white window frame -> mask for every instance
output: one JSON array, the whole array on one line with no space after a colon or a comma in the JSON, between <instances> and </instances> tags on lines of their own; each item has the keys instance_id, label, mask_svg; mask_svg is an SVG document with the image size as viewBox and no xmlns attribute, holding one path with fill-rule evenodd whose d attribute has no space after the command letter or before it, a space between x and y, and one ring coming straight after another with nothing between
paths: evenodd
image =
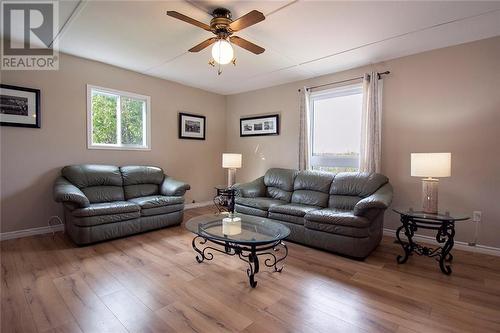
<instances>
[{"instance_id":1,"label":"white window frame","mask_svg":"<svg viewBox=\"0 0 500 333\"><path fill-rule=\"evenodd\" d=\"M87 84L87 149L120 150L138 150L147 151L151 150L151 109L150 104L151 97L130 92L122 91L89 84ZM94 91L105 94L109 94L117 97L117 144L101 144L93 143L92 138L93 129L92 108L92 92ZM125 145L121 144L121 104L120 97L127 97L145 101L145 106L143 109L143 138L145 138L145 145Z\"/></svg>"},{"instance_id":2,"label":"white window frame","mask_svg":"<svg viewBox=\"0 0 500 333\"><path fill-rule=\"evenodd\" d=\"M310 166L311 168L318 167L330 167L353 168L359 168L359 158L351 157L333 157L318 155L314 155L314 102L320 100L352 95L363 93L363 87L362 82L328 89L310 93L309 102L309 110L310 128L309 132L310 140L309 154Z\"/></svg>"}]
</instances>

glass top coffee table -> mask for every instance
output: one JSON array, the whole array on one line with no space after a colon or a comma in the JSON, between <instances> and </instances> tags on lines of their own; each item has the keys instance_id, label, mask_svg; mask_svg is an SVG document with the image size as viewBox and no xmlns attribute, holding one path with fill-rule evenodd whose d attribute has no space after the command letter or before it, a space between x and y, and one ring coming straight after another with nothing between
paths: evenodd
<instances>
[{"instance_id":1,"label":"glass top coffee table","mask_svg":"<svg viewBox=\"0 0 500 333\"><path fill-rule=\"evenodd\" d=\"M186 228L196 235L192 242L192 247L197 253L196 259L198 263L213 259L213 250L232 256L236 256L248 264L247 274L249 278L250 286L254 288L258 284L254 277L259 271L259 256L267 256L263 263L268 267L272 267L276 272L281 272L283 268L282 263L288 253L287 245L282 241L290 234L289 228L281 224L265 218L234 213L234 214L223 213L198 216L187 221ZM215 244L220 246L220 248L212 246Z\"/></svg>"}]
</instances>

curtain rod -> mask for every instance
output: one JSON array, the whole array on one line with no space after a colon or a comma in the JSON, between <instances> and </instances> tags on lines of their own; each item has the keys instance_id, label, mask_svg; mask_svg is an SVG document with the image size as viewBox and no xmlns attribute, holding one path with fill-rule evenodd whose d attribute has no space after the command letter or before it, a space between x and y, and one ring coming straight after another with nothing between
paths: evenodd
<instances>
[{"instance_id":1,"label":"curtain rod","mask_svg":"<svg viewBox=\"0 0 500 333\"><path fill-rule=\"evenodd\" d=\"M308 90L313 89L325 86L342 83L348 82L356 80L362 79L365 77L363 76L359 76L361 77L357 77L349 79L338 81L320 85L308 87L305 88ZM377 73L379 80L381 77L381 75L386 75L390 74L390 71L384 71L386 72ZM301 89L297 90L300 91L301 91Z\"/></svg>"}]
</instances>

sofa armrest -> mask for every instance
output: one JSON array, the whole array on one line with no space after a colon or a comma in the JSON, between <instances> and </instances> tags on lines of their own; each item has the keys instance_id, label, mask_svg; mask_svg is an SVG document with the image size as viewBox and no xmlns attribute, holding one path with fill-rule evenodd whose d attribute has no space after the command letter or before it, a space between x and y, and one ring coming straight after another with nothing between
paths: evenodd
<instances>
[{"instance_id":1,"label":"sofa armrest","mask_svg":"<svg viewBox=\"0 0 500 333\"><path fill-rule=\"evenodd\" d=\"M361 200L355 205L354 210L354 214L358 216L364 216L369 210L376 209L384 210L388 208L392 201L393 193L393 189L391 185L387 183L375 192L369 196Z\"/></svg>"},{"instance_id":2,"label":"sofa armrest","mask_svg":"<svg viewBox=\"0 0 500 333\"><path fill-rule=\"evenodd\" d=\"M236 184L232 186L236 190L237 196L253 198L251 197L264 197L266 192L266 188L264 182L264 177L260 177L251 182L240 184Z\"/></svg>"},{"instance_id":3,"label":"sofa armrest","mask_svg":"<svg viewBox=\"0 0 500 333\"><path fill-rule=\"evenodd\" d=\"M184 195L186 191L190 189L190 185L184 182L177 180L173 179L172 177L166 176L165 177L160 188L160 192L162 195L169 196L182 196Z\"/></svg>"},{"instance_id":4,"label":"sofa armrest","mask_svg":"<svg viewBox=\"0 0 500 333\"><path fill-rule=\"evenodd\" d=\"M66 179L61 176L56 179L54 184L53 191L53 197L56 202L61 202L69 204L72 206L80 207L81 208L90 206L90 201L86 196L81 190Z\"/></svg>"}]
</instances>

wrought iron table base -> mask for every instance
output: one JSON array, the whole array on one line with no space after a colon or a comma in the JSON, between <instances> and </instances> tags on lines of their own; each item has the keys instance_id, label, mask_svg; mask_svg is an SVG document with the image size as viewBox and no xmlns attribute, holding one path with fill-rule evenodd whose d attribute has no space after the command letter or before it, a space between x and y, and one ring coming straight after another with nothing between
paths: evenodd
<instances>
[{"instance_id":1,"label":"wrought iron table base","mask_svg":"<svg viewBox=\"0 0 500 333\"><path fill-rule=\"evenodd\" d=\"M452 273L452 268L445 263L453 261L453 255L449 252L453 249L455 232L454 225L454 221L452 220L444 222L432 222L425 220L410 217L402 215L401 218L402 225L396 231L397 242L401 245L404 251L404 255L398 255L397 260L398 264L403 264L407 261L409 256L415 253L420 256L436 257L441 270L444 274L449 275ZM444 245L434 248L427 247L416 243L413 241L413 237L418 228L437 230L436 240L438 243ZM400 234L403 230L408 241L403 241Z\"/></svg>"},{"instance_id":2,"label":"wrought iron table base","mask_svg":"<svg viewBox=\"0 0 500 333\"><path fill-rule=\"evenodd\" d=\"M265 266L274 268L275 272L281 272L284 266L281 262L288 256L288 249L285 243L281 240L265 245L243 245L228 241L219 241L210 239L200 236L193 237L192 245L193 249L197 252L196 259L198 263L202 263L205 260L213 260L213 250L231 256L236 256L240 259L248 264L247 274L249 279L249 283L252 288L256 287L255 275L259 272L260 267L259 256L269 256L264 261ZM223 247L224 249L217 248L206 243L209 242ZM283 256L277 257L276 254L283 250L284 251Z\"/></svg>"},{"instance_id":3,"label":"wrought iron table base","mask_svg":"<svg viewBox=\"0 0 500 333\"><path fill-rule=\"evenodd\" d=\"M213 199L214 204L220 213L227 211L227 212L234 213L235 202L235 198L236 190L231 188L226 188L218 187L217 189L216 187L217 193L217 194Z\"/></svg>"}]
</instances>

